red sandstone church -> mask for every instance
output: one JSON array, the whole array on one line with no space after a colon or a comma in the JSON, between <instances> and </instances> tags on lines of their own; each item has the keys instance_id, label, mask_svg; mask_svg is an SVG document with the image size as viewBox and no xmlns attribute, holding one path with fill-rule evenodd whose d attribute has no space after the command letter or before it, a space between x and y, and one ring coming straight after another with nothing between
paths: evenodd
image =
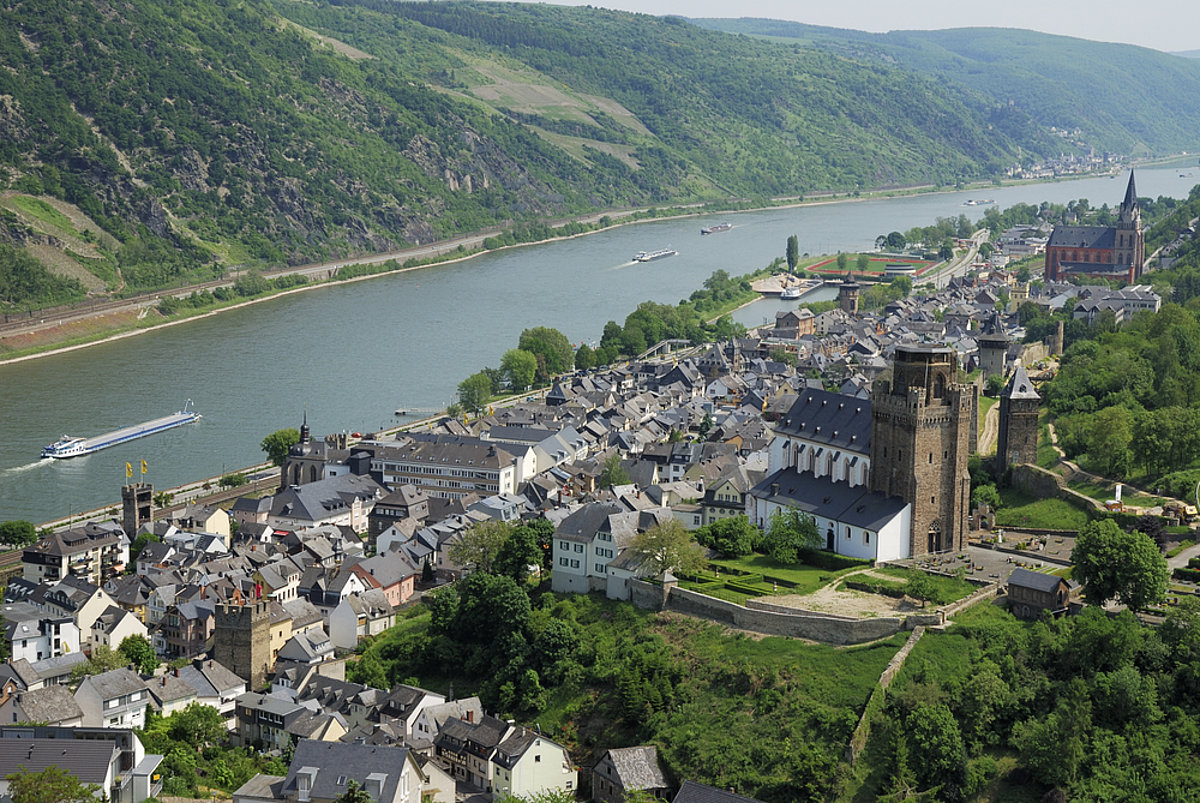
<instances>
[{"instance_id":1,"label":"red sandstone church","mask_svg":"<svg viewBox=\"0 0 1200 803\"><path fill-rule=\"evenodd\" d=\"M1046 246L1045 259L1045 276L1048 281L1059 281L1081 276L1120 280L1132 284L1141 276L1144 262L1144 238L1135 187L1134 175L1131 170L1125 197L1120 207L1118 223L1114 226L1056 226Z\"/></svg>"}]
</instances>

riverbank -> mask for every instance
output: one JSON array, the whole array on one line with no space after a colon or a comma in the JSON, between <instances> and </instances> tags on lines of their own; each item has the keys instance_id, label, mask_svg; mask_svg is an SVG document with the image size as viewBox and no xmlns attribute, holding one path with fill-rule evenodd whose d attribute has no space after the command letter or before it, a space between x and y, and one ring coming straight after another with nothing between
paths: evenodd
<instances>
[{"instance_id":1,"label":"riverbank","mask_svg":"<svg viewBox=\"0 0 1200 803\"><path fill-rule=\"evenodd\" d=\"M134 300L120 308L91 314L76 312L58 321L52 319L0 333L0 348L9 346L9 353L0 357L0 366L72 351L211 316L286 295L388 275L457 263L482 255L525 246L578 238L633 224L730 212L736 213L826 205L911 196L958 192L978 187L995 186L994 182L980 182L960 187L913 187L771 199L766 205L745 205L747 200L642 207L595 212L545 224L556 229L574 225L596 226L589 230L488 248L483 243L505 235L506 231L491 229L399 251L269 272L271 278L300 275L321 278L300 286L276 290L251 298L219 302L202 309L184 310L165 317L158 310L158 302L166 297L185 298L194 292L232 286L238 274L231 274L230 280L164 291L149 298ZM347 278L337 276L346 267L395 263L394 267ZM1020 185L1024 181L1003 181L1001 185ZM611 221L608 225L595 225L607 218ZM1088 176L1071 176L1060 180L1069 180Z\"/></svg>"}]
</instances>

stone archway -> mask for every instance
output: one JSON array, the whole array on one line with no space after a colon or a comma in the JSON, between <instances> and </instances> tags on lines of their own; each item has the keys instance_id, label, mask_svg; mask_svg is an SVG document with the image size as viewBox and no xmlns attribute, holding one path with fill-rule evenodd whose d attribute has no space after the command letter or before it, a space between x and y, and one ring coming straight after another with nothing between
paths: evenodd
<instances>
[{"instance_id":1,"label":"stone archway","mask_svg":"<svg viewBox=\"0 0 1200 803\"><path fill-rule=\"evenodd\" d=\"M928 537L928 553L936 553L942 551L942 528L940 520L936 520L929 526Z\"/></svg>"}]
</instances>

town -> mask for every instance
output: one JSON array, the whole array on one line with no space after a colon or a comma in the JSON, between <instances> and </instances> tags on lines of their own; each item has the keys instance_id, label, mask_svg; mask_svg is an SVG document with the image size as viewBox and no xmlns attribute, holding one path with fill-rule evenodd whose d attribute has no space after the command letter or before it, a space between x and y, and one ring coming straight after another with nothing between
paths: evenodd
<instances>
[{"instance_id":1,"label":"town","mask_svg":"<svg viewBox=\"0 0 1200 803\"><path fill-rule=\"evenodd\" d=\"M869 312L860 308L861 283L848 272L838 283L836 307L816 314L804 307L778 312L774 324L710 344L663 341L639 359L558 375L547 389L467 416L438 416L390 434L314 436L306 418L278 456L269 492L168 506L145 481L123 485L121 518L89 521L46 533L26 547L3 600L7 662L0 671L0 738L22 740L20 755L6 751L5 775L62 766L115 802L196 793L174 753L149 753L137 734L169 721L209 723L205 744L226 743L272 762L232 791L233 801L333 801L362 790L376 801L525 799L618 801L635 792L687 803L751 799L670 771L651 744L591 744L543 730L536 717L550 663L523 657L468 697L390 679L371 650L426 607L484 645L507 624L492 618L499 577L530 594L585 595L721 624L745 632L847 646L898 637L907 650L958 611L998 598L1024 619L1080 610L1080 585L1056 570L1072 565L1055 532L1030 531L1007 547L988 502L972 495L973 459L988 455L991 472L1031 486L1043 480L1038 390L1064 352L1063 321L1031 343L1018 310L1062 311L1084 326L1114 326L1160 309L1162 300L1141 278L1146 257L1132 173L1115 227L1060 227L1043 237L1016 229L999 238L991 262ZM996 264L1045 253L1046 280L1034 282ZM1125 289L1068 282L1078 276L1119 277ZM846 750L856 758L871 726L865 714ZM810 590L788 564L824 571ZM1167 505L1157 510L1180 521L1196 513ZM727 559L766 552L760 568Z\"/></svg>"}]
</instances>

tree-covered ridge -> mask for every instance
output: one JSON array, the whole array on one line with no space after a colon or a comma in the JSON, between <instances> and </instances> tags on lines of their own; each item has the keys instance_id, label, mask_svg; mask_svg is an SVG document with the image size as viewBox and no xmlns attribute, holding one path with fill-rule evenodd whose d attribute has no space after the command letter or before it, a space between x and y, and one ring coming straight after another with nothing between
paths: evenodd
<instances>
[{"instance_id":1,"label":"tree-covered ridge","mask_svg":"<svg viewBox=\"0 0 1200 803\"><path fill-rule=\"evenodd\" d=\"M619 100L664 143L670 156L690 162L729 193L792 194L832 187L876 186L901 183L950 183L962 178L993 175L1016 156L1020 146L1034 152L1052 153L1050 138L1003 121L1009 112L971 92L957 91L879 62L869 64L813 49L788 47L706 31L676 18L658 18L592 9L485 3L384 3L368 0L364 3L497 48L565 84Z\"/></svg>"},{"instance_id":2,"label":"tree-covered ridge","mask_svg":"<svg viewBox=\"0 0 1200 803\"><path fill-rule=\"evenodd\" d=\"M628 180L627 172L585 165L515 122L415 82L401 61L345 58L281 21L272 7L258 0L232 5L195 0L163 5L140 0L115 6L71 0L8 3L0 36L0 60L9 68L0 74L0 165L4 183L21 192L67 199L119 240L121 247L112 254L128 289L165 285L216 257L232 260L305 261L322 256L373 251L484 227L501 221L532 219L680 193L658 177L648 189ZM414 47L427 65L445 59L413 37ZM6 218L4 239L18 240Z\"/></svg>"},{"instance_id":3,"label":"tree-covered ridge","mask_svg":"<svg viewBox=\"0 0 1200 803\"><path fill-rule=\"evenodd\" d=\"M1055 127L1068 133L1078 129L1082 140L1100 149L1124 153L1193 151L1199 142L1200 112L1193 100L1200 82L1200 62L1130 45L1093 42L1081 39L1006 28L976 28L927 31L895 31L879 34L763 19L707 19L694 22L713 29L794 41L847 56L898 65L934 79L973 89L999 102L1013 104L1044 128Z\"/></svg>"},{"instance_id":4,"label":"tree-covered ridge","mask_svg":"<svg viewBox=\"0 0 1200 803\"><path fill-rule=\"evenodd\" d=\"M991 605L982 604L946 634L927 634L912 652L888 694L888 703L876 719L866 754L875 771L855 799L864 799L871 790L881 800L1130 800L1189 801L1200 783L1195 757L1200 745L1197 729L1196 679L1200 676L1200 620L1194 600L1171 611L1161 628L1145 627L1128 611L1112 617L1091 605L1078 616L1022 623Z\"/></svg>"}]
</instances>

